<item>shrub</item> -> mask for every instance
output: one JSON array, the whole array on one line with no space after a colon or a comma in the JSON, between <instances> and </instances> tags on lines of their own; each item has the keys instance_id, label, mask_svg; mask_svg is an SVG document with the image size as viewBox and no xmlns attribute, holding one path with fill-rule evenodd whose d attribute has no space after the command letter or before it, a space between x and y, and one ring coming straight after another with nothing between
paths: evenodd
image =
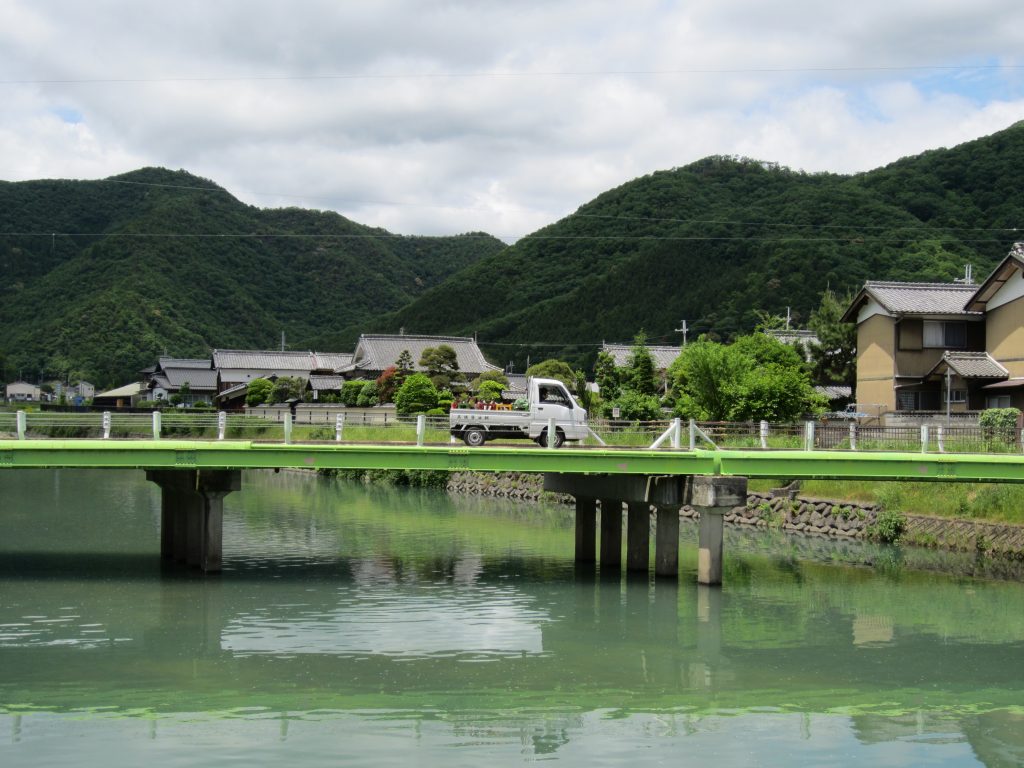
<instances>
[{"instance_id":1,"label":"shrub","mask_svg":"<svg viewBox=\"0 0 1024 768\"><path fill-rule=\"evenodd\" d=\"M438 393L431 379L424 374L417 373L409 376L399 389L395 396L396 409L399 414L406 414L423 413L437 406Z\"/></svg>"},{"instance_id":2,"label":"shrub","mask_svg":"<svg viewBox=\"0 0 1024 768\"><path fill-rule=\"evenodd\" d=\"M249 406L253 406L260 405L269 401L274 387L273 383L269 380L265 378L257 378L250 381L247 386L246 403Z\"/></svg>"},{"instance_id":3,"label":"shrub","mask_svg":"<svg viewBox=\"0 0 1024 768\"><path fill-rule=\"evenodd\" d=\"M378 391L376 382L367 381L362 386L357 397L356 403L357 407L371 407L378 404Z\"/></svg>"},{"instance_id":4,"label":"shrub","mask_svg":"<svg viewBox=\"0 0 1024 768\"><path fill-rule=\"evenodd\" d=\"M499 382L491 380L482 382L479 388L479 397L486 402L493 402L501 398L503 387Z\"/></svg>"},{"instance_id":5,"label":"shrub","mask_svg":"<svg viewBox=\"0 0 1024 768\"><path fill-rule=\"evenodd\" d=\"M355 407L363 387L366 382L361 380L347 381L343 385L340 397L343 404L348 407Z\"/></svg>"},{"instance_id":6,"label":"shrub","mask_svg":"<svg viewBox=\"0 0 1024 768\"><path fill-rule=\"evenodd\" d=\"M626 420L633 420L648 421L663 418L659 398L653 395L644 395L631 390L626 390L621 393L618 398L604 405L605 416L611 416L613 407L618 407L620 412L619 418Z\"/></svg>"},{"instance_id":7,"label":"shrub","mask_svg":"<svg viewBox=\"0 0 1024 768\"><path fill-rule=\"evenodd\" d=\"M887 543L897 543L906 529L906 517L902 512L896 509L882 509L878 513L871 529L873 535L880 540Z\"/></svg>"}]
</instances>

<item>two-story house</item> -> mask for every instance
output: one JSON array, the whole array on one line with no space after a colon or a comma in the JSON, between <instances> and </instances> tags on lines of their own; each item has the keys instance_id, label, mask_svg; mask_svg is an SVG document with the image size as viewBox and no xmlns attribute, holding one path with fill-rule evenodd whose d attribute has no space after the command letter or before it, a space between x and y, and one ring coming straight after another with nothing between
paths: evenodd
<instances>
[{"instance_id":1,"label":"two-story house","mask_svg":"<svg viewBox=\"0 0 1024 768\"><path fill-rule=\"evenodd\" d=\"M857 323L857 379L856 398L859 406L880 413L895 411L959 411L1011 406L1024 407L1024 243L1018 243L980 286L964 282L940 283L866 282L847 310L842 320Z\"/></svg>"}]
</instances>

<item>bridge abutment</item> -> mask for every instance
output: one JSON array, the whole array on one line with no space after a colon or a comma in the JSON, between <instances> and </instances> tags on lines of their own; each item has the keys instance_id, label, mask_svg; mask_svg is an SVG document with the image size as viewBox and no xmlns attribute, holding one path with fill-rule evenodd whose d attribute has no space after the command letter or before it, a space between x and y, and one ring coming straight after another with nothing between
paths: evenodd
<instances>
[{"instance_id":1,"label":"bridge abutment","mask_svg":"<svg viewBox=\"0 0 1024 768\"><path fill-rule=\"evenodd\" d=\"M241 472L237 470L147 470L147 479L157 484L161 490L161 556L166 560L182 562L208 573L220 572L222 566L223 534L223 499L228 493L241 489Z\"/></svg>"},{"instance_id":2,"label":"bridge abutment","mask_svg":"<svg viewBox=\"0 0 1024 768\"><path fill-rule=\"evenodd\" d=\"M595 549L599 549L599 562L603 570L622 566L623 504L627 505L626 524L626 571L633 573L649 573L650 566L651 510L656 511L654 573L660 577L678 578L679 558L679 508L689 503L701 511L698 539L698 583L713 586L722 583L723 541L723 517L729 510L746 502L747 479L743 477L709 476L657 476L561 474L547 473L545 477L544 490L574 495L576 502L576 562L581 563L593 562ZM595 511L596 499L600 499L600 540L595 542L598 534Z\"/></svg>"}]
</instances>

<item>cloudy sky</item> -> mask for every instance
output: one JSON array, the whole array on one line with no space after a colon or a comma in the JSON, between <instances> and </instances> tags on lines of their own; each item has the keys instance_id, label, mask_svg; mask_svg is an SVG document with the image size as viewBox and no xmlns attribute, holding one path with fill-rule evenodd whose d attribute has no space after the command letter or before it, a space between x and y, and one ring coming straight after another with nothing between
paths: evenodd
<instances>
[{"instance_id":1,"label":"cloudy sky","mask_svg":"<svg viewBox=\"0 0 1024 768\"><path fill-rule=\"evenodd\" d=\"M910 154L987 135L1024 118L1024 8L1020 0L861 0L857 2L719 0L602 2L598 0L361 1L151 0L0 0L0 179L99 178L149 165L181 168L216 181L247 202L266 207L289 205L335 210L360 222L402 233L447 234L481 229L511 241L573 211L596 194L648 172L687 164L708 154L739 154L810 171L864 171Z\"/></svg>"}]
</instances>

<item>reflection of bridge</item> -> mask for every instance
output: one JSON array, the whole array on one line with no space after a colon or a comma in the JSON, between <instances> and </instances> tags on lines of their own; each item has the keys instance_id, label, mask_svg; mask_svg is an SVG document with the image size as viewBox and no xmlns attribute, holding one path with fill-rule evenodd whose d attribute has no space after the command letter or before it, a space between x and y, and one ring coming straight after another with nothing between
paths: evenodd
<instances>
[{"instance_id":1,"label":"reflection of bridge","mask_svg":"<svg viewBox=\"0 0 1024 768\"><path fill-rule=\"evenodd\" d=\"M626 568L631 571L649 571L650 507L656 507L655 573L665 576L678 576L678 508L686 503L701 509L699 583L721 583L723 514L746 501L746 477L769 477L982 482L1024 482L1024 456L824 451L631 449L619 448L546 450L541 448L498 446L471 449L452 445L355 444L320 443L308 444L233 441L114 440L0 440L0 468L144 468L163 491L161 554L213 573L221 568L223 496L241 487L240 470L274 468L518 472L544 473L546 489L573 495L576 499L576 559L590 563L598 557L598 504L600 500L600 560L604 566L620 566L622 543L622 507L626 504Z\"/></svg>"}]
</instances>

